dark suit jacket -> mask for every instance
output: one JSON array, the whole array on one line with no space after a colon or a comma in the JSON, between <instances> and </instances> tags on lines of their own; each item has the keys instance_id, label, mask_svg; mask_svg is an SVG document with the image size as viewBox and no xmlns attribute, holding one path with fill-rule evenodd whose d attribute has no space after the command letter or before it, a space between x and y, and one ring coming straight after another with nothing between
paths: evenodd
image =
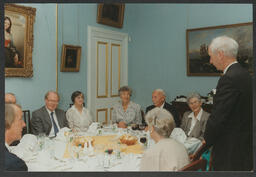
<instances>
[{"instance_id":1,"label":"dark suit jacket","mask_svg":"<svg viewBox=\"0 0 256 177\"><path fill-rule=\"evenodd\" d=\"M40 133L44 133L48 136L51 130L52 126L52 124L50 116L47 111L45 106L44 106L39 109L33 112L32 111L31 128L32 134L38 135ZM60 109L56 109L55 112L60 128L67 127L68 127L68 121L67 123L66 115L64 111Z\"/></svg>"},{"instance_id":2,"label":"dark suit jacket","mask_svg":"<svg viewBox=\"0 0 256 177\"><path fill-rule=\"evenodd\" d=\"M252 170L252 164L253 158L252 147L252 80L249 73L237 63L230 66L225 75L221 76L218 82L216 90L216 94L213 99L213 109L207 123L204 138L208 147L213 145L212 154L212 160L213 170L222 171L243 171Z\"/></svg>"},{"instance_id":3,"label":"dark suit jacket","mask_svg":"<svg viewBox=\"0 0 256 177\"><path fill-rule=\"evenodd\" d=\"M201 140L203 140L203 136L205 131L206 124L210 114L207 112L203 111L201 116L200 121L197 121L193 129L188 137L193 137L197 138ZM187 136L190 130L192 119L193 118L188 117L191 112L192 111L188 111L184 113L182 120L181 126L180 126L184 131Z\"/></svg>"},{"instance_id":4,"label":"dark suit jacket","mask_svg":"<svg viewBox=\"0 0 256 177\"><path fill-rule=\"evenodd\" d=\"M176 127L179 127L181 122L178 114L175 108L171 105L166 102L165 101L164 106L163 108L167 110L167 111L171 113L175 121ZM146 113L156 107L155 105L150 105L152 106L148 106L146 109ZM145 121L144 119L143 121Z\"/></svg>"},{"instance_id":5,"label":"dark suit jacket","mask_svg":"<svg viewBox=\"0 0 256 177\"><path fill-rule=\"evenodd\" d=\"M27 166L23 160L18 157L14 154L9 152L9 151L6 147L5 145L4 149L5 161L4 160L5 166L4 164L4 169L10 171L26 171L28 170Z\"/></svg>"}]
</instances>

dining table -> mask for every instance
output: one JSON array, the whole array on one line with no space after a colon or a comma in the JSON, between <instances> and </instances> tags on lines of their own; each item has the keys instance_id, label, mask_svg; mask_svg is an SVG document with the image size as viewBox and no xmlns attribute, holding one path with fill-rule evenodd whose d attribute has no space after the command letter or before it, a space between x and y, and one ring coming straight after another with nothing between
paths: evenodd
<instances>
[{"instance_id":1,"label":"dining table","mask_svg":"<svg viewBox=\"0 0 256 177\"><path fill-rule=\"evenodd\" d=\"M94 124L94 126L86 132L73 132L67 127L61 129L55 138L46 137L45 134L40 134L36 136L31 134L24 135L17 146L11 148L11 152L15 154L24 160L28 167L28 171L34 172L35 171L43 172L54 171L84 171L82 172L91 171L101 172L108 171L140 171L140 163L144 152L154 144L154 142L150 137L149 132L142 130L134 130L130 127L124 128L119 128L115 125L109 125L99 126L99 124ZM123 135L132 137L137 140L132 145L128 145L121 142L120 139ZM84 144L74 144L75 140L83 140ZM145 142L139 140L147 138Z\"/></svg>"}]
</instances>

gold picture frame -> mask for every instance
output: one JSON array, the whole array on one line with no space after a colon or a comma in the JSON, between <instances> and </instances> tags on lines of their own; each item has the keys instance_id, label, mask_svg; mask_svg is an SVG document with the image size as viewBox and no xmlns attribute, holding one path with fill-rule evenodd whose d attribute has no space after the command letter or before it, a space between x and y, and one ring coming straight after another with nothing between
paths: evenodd
<instances>
[{"instance_id":1,"label":"gold picture frame","mask_svg":"<svg viewBox=\"0 0 256 177\"><path fill-rule=\"evenodd\" d=\"M103 24L115 27L122 28L123 24L124 14L125 4L119 3L101 3L103 4L98 4L97 19L97 23Z\"/></svg>"},{"instance_id":2,"label":"gold picture frame","mask_svg":"<svg viewBox=\"0 0 256 177\"><path fill-rule=\"evenodd\" d=\"M6 25L5 30L5 46L4 50L5 56L5 77L32 77L33 75L32 55L33 45L33 28L35 20L36 10L35 8L23 6L12 4L5 4L4 9L5 7L5 16L4 21Z\"/></svg>"},{"instance_id":3,"label":"gold picture frame","mask_svg":"<svg viewBox=\"0 0 256 177\"><path fill-rule=\"evenodd\" d=\"M62 49L61 69L61 72L79 72L80 66L81 51L81 47L79 46L69 45L63 44Z\"/></svg>"}]
</instances>

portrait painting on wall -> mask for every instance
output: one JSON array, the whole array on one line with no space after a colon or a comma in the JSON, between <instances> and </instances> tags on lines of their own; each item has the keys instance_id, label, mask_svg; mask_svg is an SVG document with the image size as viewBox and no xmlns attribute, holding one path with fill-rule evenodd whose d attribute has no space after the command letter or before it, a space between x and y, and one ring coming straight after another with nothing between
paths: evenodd
<instances>
[{"instance_id":1,"label":"portrait painting on wall","mask_svg":"<svg viewBox=\"0 0 256 177\"><path fill-rule=\"evenodd\" d=\"M210 27L193 29L187 29L186 33L187 41L187 76L220 76L222 72L217 70L210 62L210 57L208 54L208 47L212 39L218 36L226 35L232 38L238 42L239 48L237 57L237 61L244 67L252 74L253 72L253 27L252 23L239 23L241 24L236 24Z\"/></svg>"},{"instance_id":2,"label":"portrait painting on wall","mask_svg":"<svg viewBox=\"0 0 256 177\"><path fill-rule=\"evenodd\" d=\"M5 4L4 28L4 34L5 40L4 44L5 64L5 77L32 77L33 75L32 59L33 41L33 26L35 17L36 9L34 8L28 7L12 4Z\"/></svg>"},{"instance_id":3,"label":"portrait painting on wall","mask_svg":"<svg viewBox=\"0 0 256 177\"><path fill-rule=\"evenodd\" d=\"M107 25L115 27L122 28L123 24L124 14L125 5L120 3L105 3L103 4L98 4L97 21L98 23Z\"/></svg>"},{"instance_id":4,"label":"portrait painting on wall","mask_svg":"<svg viewBox=\"0 0 256 177\"><path fill-rule=\"evenodd\" d=\"M62 53L61 68L61 72L78 72L80 68L80 62L81 52L81 48L80 46L76 46L63 44L62 49Z\"/></svg>"}]
</instances>

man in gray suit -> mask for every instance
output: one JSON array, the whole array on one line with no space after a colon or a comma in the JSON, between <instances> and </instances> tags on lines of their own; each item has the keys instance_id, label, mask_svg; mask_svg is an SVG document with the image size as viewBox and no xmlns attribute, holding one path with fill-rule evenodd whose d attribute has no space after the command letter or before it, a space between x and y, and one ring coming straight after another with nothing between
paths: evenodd
<instances>
[{"instance_id":1,"label":"man in gray suit","mask_svg":"<svg viewBox=\"0 0 256 177\"><path fill-rule=\"evenodd\" d=\"M32 112L31 127L32 133L36 135L43 133L50 137L55 137L58 132L59 132L60 128L67 127L68 127L68 124L65 113L63 110L57 108L59 101L59 96L57 92L53 91L48 91L45 96L45 106L41 107L41 108Z\"/></svg>"}]
</instances>

